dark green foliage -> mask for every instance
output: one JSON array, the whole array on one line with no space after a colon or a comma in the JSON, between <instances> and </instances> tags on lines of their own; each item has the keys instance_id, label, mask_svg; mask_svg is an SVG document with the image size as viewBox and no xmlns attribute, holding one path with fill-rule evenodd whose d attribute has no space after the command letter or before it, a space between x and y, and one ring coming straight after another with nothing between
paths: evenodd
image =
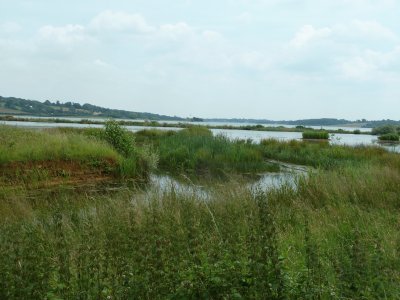
<instances>
[{"instance_id":1,"label":"dark green foliage","mask_svg":"<svg viewBox=\"0 0 400 300\"><path fill-rule=\"evenodd\" d=\"M377 138L381 141L393 141L395 142L400 140L400 138L399 134L395 133L388 133L381 135Z\"/></svg>"},{"instance_id":2,"label":"dark green foliage","mask_svg":"<svg viewBox=\"0 0 400 300\"><path fill-rule=\"evenodd\" d=\"M384 126L380 126L372 129L372 134L377 135L395 134L398 132L400 132L400 128L399 126L391 125L382 125Z\"/></svg>"},{"instance_id":3,"label":"dark green foliage","mask_svg":"<svg viewBox=\"0 0 400 300\"><path fill-rule=\"evenodd\" d=\"M9 98L0 96L0 114L2 108L13 110L16 113L51 117L72 116L83 117L81 116L92 117L121 118L134 119L157 120L173 120L180 121L185 119L181 118L149 113L133 112L121 110L105 108L85 103L85 104L74 103L70 102L62 103L58 101L54 102L47 100L42 103L42 102L11 97Z\"/></svg>"},{"instance_id":4,"label":"dark green foliage","mask_svg":"<svg viewBox=\"0 0 400 300\"><path fill-rule=\"evenodd\" d=\"M306 131L302 133L303 139L312 139L325 140L329 139L329 133L325 131Z\"/></svg>"}]
</instances>

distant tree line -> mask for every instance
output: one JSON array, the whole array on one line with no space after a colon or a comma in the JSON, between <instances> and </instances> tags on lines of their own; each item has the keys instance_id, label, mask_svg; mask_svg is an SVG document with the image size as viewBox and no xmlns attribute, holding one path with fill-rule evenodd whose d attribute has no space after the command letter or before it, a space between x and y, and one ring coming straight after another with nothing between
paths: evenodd
<instances>
[{"instance_id":1,"label":"distant tree line","mask_svg":"<svg viewBox=\"0 0 400 300\"><path fill-rule=\"evenodd\" d=\"M0 114L2 108L16 111L22 114L27 114L41 116L53 116L57 117L62 116L96 117L119 118L134 119L157 120L171 120L182 121L186 119L174 116L174 117L150 113L134 112L122 110L104 108L86 103L82 105L80 103L70 102L61 103L60 101L52 102L48 100L42 102L11 97L4 97L0 96Z\"/></svg>"}]
</instances>

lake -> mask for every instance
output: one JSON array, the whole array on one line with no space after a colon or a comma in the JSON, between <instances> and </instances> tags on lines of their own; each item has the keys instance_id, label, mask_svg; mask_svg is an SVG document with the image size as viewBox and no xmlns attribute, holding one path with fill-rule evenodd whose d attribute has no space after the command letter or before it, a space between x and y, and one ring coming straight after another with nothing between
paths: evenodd
<instances>
[{"instance_id":1,"label":"lake","mask_svg":"<svg viewBox=\"0 0 400 300\"><path fill-rule=\"evenodd\" d=\"M291 140L302 140L302 132L289 132L267 131L237 130L238 129L211 129L214 135L222 134L231 139L250 139L258 144L263 139L268 139L272 138L284 141ZM400 153L400 144L384 144L378 143L377 137L369 134L331 134L330 143L353 146L362 145L378 145L392 152ZM94 124L60 123L32 122L6 121L2 121L0 124L34 128L55 128L60 127L83 128L102 128L104 125ZM138 126L127 126L125 127L134 132L145 129L174 130L174 131L181 130L181 128L175 127L160 127ZM231 125L239 126L243 124L240 123L232 123L232 124L212 122L208 125ZM345 127L332 127L326 126L325 129L340 129ZM207 125L206 122L199 122L198 125ZM264 124L265 126L269 126L268 124ZM359 128L351 128L355 130ZM274 126L278 126L275 123ZM364 127L363 130L367 130Z\"/></svg>"}]
</instances>

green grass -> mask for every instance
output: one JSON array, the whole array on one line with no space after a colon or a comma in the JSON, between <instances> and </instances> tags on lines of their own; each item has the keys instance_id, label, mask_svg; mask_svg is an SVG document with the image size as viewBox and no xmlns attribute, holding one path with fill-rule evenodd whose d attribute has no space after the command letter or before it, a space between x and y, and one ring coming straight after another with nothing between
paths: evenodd
<instances>
[{"instance_id":1,"label":"green grass","mask_svg":"<svg viewBox=\"0 0 400 300\"><path fill-rule=\"evenodd\" d=\"M105 130L88 130L82 135L82 131L64 130L32 130L0 125L0 176L10 182L15 182L20 179L25 182L33 181L50 180L54 177L74 177L77 172L81 178L85 172L96 177L102 173L117 177L130 178L146 178L153 167L152 155L146 147L137 151L125 152L130 147L128 143L132 143L132 149L134 149L133 141L127 140L125 146L122 141L117 147L108 141ZM119 151L118 147L122 147L123 151ZM90 181L90 176L86 179ZM97 175L96 170L100 171Z\"/></svg>"},{"instance_id":2,"label":"green grass","mask_svg":"<svg viewBox=\"0 0 400 300\"><path fill-rule=\"evenodd\" d=\"M213 137L208 130L196 127L178 132L143 131L135 134L137 148L149 145L160 152L161 170L199 174L195 163L205 150L212 152L203 170L210 172L238 172L259 170L253 163L269 158L316 167L308 175L297 177L295 186L286 183L281 187L251 192L242 180L218 181L205 188L209 195L207 200L194 193L181 193L173 188L164 192L131 190L123 186L116 192L83 187L74 189L60 188L34 191L20 187L12 190L0 184L0 299L400 299L400 293L400 201L400 155L375 147L349 147L300 141L282 142L265 139L259 146L246 142L231 142L223 137ZM107 142L102 130L68 130L45 130L43 144L53 137L79 135L83 140L110 149L115 155L124 157ZM183 156L175 154L178 148L186 149ZM176 162L168 165L168 159Z\"/></svg>"},{"instance_id":3,"label":"green grass","mask_svg":"<svg viewBox=\"0 0 400 300\"><path fill-rule=\"evenodd\" d=\"M143 143L150 143L159 154L159 167L162 171L171 172L177 174L183 173L194 176L203 175L201 176L226 177L233 173L238 174L248 173L253 174L268 171L279 171L279 167L275 165L267 163L264 158L260 145L255 144L250 141L232 141L224 136L213 136L210 130L204 127L195 126L176 132L162 132L153 130L149 131L147 130L136 133L137 139Z\"/></svg>"},{"instance_id":4,"label":"green grass","mask_svg":"<svg viewBox=\"0 0 400 300\"><path fill-rule=\"evenodd\" d=\"M330 145L327 143L317 143L302 141L290 141L284 142L271 139L267 139L260 142L263 147L264 156L268 158L298 164L312 166L317 168L330 169L346 166L358 166L367 164L380 164L400 170L400 158L398 154L389 153L383 148L376 146L356 146L356 147L337 145Z\"/></svg>"},{"instance_id":5,"label":"green grass","mask_svg":"<svg viewBox=\"0 0 400 300\"><path fill-rule=\"evenodd\" d=\"M50 134L37 130L30 130L6 126L0 126L0 164L4 164L12 162L26 162L52 160L74 160L85 161L96 159L103 159L117 160L119 157L115 150L104 142L95 139L91 139L78 134Z\"/></svg>"},{"instance_id":6,"label":"green grass","mask_svg":"<svg viewBox=\"0 0 400 300\"><path fill-rule=\"evenodd\" d=\"M83 194L65 191L42 192L39 200L31 201L23 190L9 194L3 194L4 199L0 205L0 295L1 299L76 299L80 298L117 299L264 299L397 299L400 295L400 236L398 228L399 220L399 172L386 167L374 166L318 172L299 180L297 190L286 186L252 195L240 181L210 188L213 196L207 202L194 195L184 195L174 192L144 194L127 191L109 195L87 191Z\"/></svg>"},{"instance_id":7,"label":"green grass","mask_svg":"<svg viewBox=\"0 0 400 300\"><path fill-rule=\"evenodd\" d=\"M302 133L303 140L304 139L309 139L324 140L328 140L329 138L329 133L325 131L306 131Z\"/></svg>"}]
</instances>

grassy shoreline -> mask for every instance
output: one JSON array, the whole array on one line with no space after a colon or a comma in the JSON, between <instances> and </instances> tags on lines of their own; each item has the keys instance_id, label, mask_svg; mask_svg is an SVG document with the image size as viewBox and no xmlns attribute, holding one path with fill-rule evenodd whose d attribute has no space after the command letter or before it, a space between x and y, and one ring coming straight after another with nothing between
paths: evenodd
<instances>
[{"instance_id":1,"label":"grassy shoreline","mask_svg":"<svg viewBox=\"0 0 400 300\"><path fill-rule=\"evenodd\" d=\"M105 136L99 137L79 134L79 131L45 130L40 131L0 125L0 183L7 185L21 184L48 185L62 183L105 180L115 179L138 180L147 180L151 167L151 157L142 151L136 151L133 141L125 140L125 146L133 152L124 152L107 140L108 134L107 128L101 132ZM121 132L116 132L112 139L119 141Z\"/></svg>"}]
</instances>

